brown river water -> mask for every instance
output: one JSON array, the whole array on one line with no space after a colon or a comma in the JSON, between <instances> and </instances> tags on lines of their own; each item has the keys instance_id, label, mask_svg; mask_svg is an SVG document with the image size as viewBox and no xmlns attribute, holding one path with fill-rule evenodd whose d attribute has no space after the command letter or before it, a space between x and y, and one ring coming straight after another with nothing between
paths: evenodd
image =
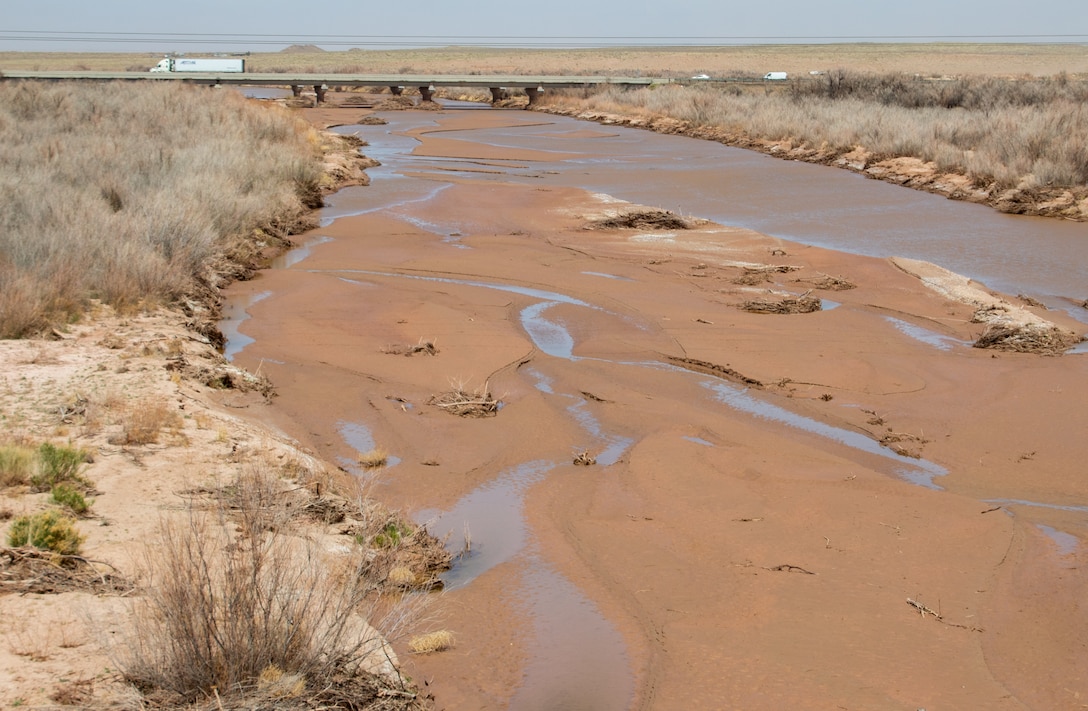
<instances>
[{"instance_id":1,"label":"brown river water","mask_svg":"<svg viewBox=\"0 0 1088 711\"><path fill-rule=\"evenodd\" d=\"M435 692L438 708L581 709L676 708L938 708L1045 708L1050 698L1016 675L1040 660L966 634L932 648L928 629L892 626L860 590L899 590L882 537L903 533L903 511L917 508L915 538L896 552L910 596L956 575L956 593L981 593L984 579L1002 592L990 607L995 626L1028 587L1037 602L1048 598L1000 567L1017 540L1037 567L1048 549L1062 571L1084 557L1088 507L1083 478L1067 485L1059 475L1083 462L1083 409L1067 402L1083 392L1056 384L1085 374L1085 354L1025 363L1023 371L1040 384L1030 399L1004 386L967 410L997 409L968 430L979 447L934 443L934 456L902 457L877 444L861 425L873 408L895 412L907 423L960 433L957 404L994 381L993 366L1016 372L1010 358L996 364L970 350L962 326L942 328L914 296L901 303L899 276L876 277L896 309L824 293L824 310L797 332L765 339L762 323L724 315L719 298L685 273L651 275L636 255L673 247L670 234L636 234L625 252L564 242L546 223L622 199L761 233L736 233L764 253L806 245L867 257L905 256L934 262L1008 294L1026 294L1078 320L1088 321L1088 225L1007 215L874 181L837 169L785 161L712 143L525 112L505 112L502 121L464 119L469 110L387 113L385 126L341 126L369 142L371 186L346 189L328 199L319 227L259 278L233 288L224 323L228 357L269 374L281 394L264 418L360 477L356 456L380 445L393 454L374 490L458 549L470 529L473 550L448 573L439 605L462 641L454 651L411 664ZM804 372L842 407L829 417L812 389L780 399L682 368L663 356L679 352L750 371ZM488 376L508 404L493 421L450 422L428 413L425 395L456 376ZM812 566L793 543L819 527L812 556L863 548L866 559L841 566L841 589L757 590L756 570L801 584ZM1061 452L1048 480L1028 486L1016 479L1017 436ZM1054 646L1063 660L1047 666L1047 682L1088 694L1088 680L1069 671L1088 659L1084 646ZM436 366L379 353L388 342L438 336ZM1032 416L1049 398L1073 414L1054 432ZM922 659L901 667L881 650L889 633ZM833 499L825 490L845 472L869 488ZM780 513L781 528L761 539L751 533L765 510ZM574 450L594 452L599 479L570 464ZM709 337L682 324L713 324L729 322L729 330ZM976 516L983 501L1015 511L1015 516ZM710 629L744 640L746 655L735 654ZM838 547L864 519L873 533ZM879 259L850 263L860 274L884 268ZM848 627L851 637L842 647L821 641ZM1061 594L1085 589L1082 575L1071 575ZM799 556L751 562L763 549ZM843 599L858 617L835 617ZM860 651L849 672L835 662ZM750 611L734 620L734 600Z\"/></svg>"}]
</instances>

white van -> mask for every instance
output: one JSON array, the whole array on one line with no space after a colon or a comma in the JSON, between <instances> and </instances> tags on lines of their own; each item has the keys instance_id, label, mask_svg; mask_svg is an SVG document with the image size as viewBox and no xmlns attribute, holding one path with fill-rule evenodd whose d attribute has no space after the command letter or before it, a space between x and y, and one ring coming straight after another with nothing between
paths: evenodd
<instances>
[{"instance_id":1,"label":"white van","mask_svg":"<svg viewBox=\"0 0 1088 711\"><path fill-rule=\"evenodd\" d=\"M778 81L787 79L787 72L769 72L762 77L766 81Z\"/></svg>"}]
</instances>

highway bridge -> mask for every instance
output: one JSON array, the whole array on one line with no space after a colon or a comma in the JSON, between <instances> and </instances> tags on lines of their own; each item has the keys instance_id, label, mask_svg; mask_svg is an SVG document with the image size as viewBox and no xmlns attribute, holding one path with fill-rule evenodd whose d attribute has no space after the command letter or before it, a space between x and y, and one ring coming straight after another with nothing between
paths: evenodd
<instances>
[{"instance_id":1,"label":"highway bridge","mask_svg":"<svg viewBox=\"0 0 1088 711\"><path fill-rule=\"evenodd\" d=\"M525 90L531 104L544 91L549 89L594 87L604 85L639 87L659 83L667 83L671 80L640 77L584 76L472 75L408 74L274 73L127 72L61 71L14 71L0 70L0 80L80 81L177 81L199 85L268 86L290 87L297 96L304 87L312 87L319 103L323 101L329 87L388 87L396 94L409 87L418 88L423 101L430 101L437 87L481 87L490 89L494 101L501 99L503 90L513 88Z\"/></svg>"}]
</instances>

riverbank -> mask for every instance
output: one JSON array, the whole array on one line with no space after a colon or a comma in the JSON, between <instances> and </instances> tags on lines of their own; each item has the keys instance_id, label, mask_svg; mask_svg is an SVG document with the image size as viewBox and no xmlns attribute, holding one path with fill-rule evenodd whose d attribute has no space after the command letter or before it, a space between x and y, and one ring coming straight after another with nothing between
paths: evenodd
<instances>
[{"instance_id":1,"label":"riverbank","mask_svg":"<svg viewBox=\"0 0 1088 711\"><path fill-rule=\"evenodd\" d=\"M668 116L628 115L578 107L578 100L558 99L558 104L548 103L547 99L531 109L608 125L625 126L671 135L682 135L755 151L783 159L836 167L905 187L941 195L951 199L983 204L1005 213L1084 221L1088 219L1088 187L1059 188L1036 185L1002 187L991 181L980 182L965 174L941 170L935 163L915 157L874 155L862 147L839 151L826 145L815 147L800 139L769 139L723 128L695 124Z\"/></svg>"},{"instance_id":2,"label":"riverbank","mask_svg":"<svg viewBox=\"0 0 1088 711\"><path fill-rule=\"evenodd\" d=\"M363 483L321 460L280 431L253 423L246 412L268 406L275 393L267 377L232 365L222 356L218 321L222 287L233 280L248 278L291 245L286 225L280 230L257 230L201 271L205 278L182 305L117 310L97 303L74 324L58 325L36 339L0 340L0 420L4 425L0 514L7 534L18 520L60 510L72 517L80 544L65 557L14 546L6 537L0 552L0 613L4 643L0 648L0 695L11 708L202 708L279 699L278 708L338 707L383 697L386 708L420 708L424 699L400 673L398 659L386 639L419 631L411 604L373 606L372 601L397 598L404 590L427 589L448 558L438 543L396 514L369 500ZM196 700L157 684L202 668L216 654L155 664L162 649L200 649L195 626L214 622L221 611L154 596L155 583L190 574L193 593L201 575L169 540L191 542L211 570L221 563L215 537L241 532L245 519L240 510L263 521L270 532L251 537L254 550L267 544L268 558L246 583L268 581L273 595L290 596L299 580L307 581L306 598L342 606L362 589L367 603L334 620L325 609L288 608L299 624L313 623L315 636L347 625L347 641L325 638L326 651L348 654L359 673L338 678L335 690L321 687L320 669L311 667L307 676L264 667L260 688L222 688L215 699ZM350 138L316 134L325 156L320 190L329 191L365 183L368 164ZM30 462L44 444L77 456L79 508L58 504L56 489L38 484ZM164 617L191 615L193 639L178 639L154 627L156 603ZM369 551L359 579L341 587L329 574L357 563L355 553ZM131 683L137 669L149 667L156 679L145 678L139 693ZM222 656L224 666L238 663L243 653L236 649ZM244 618L244 605L235 599L229 612ZM322 561L323 570L308 569L302 560ZM225 644L227 631L208 631ZM209 602L224 591L213 585ZM303 215L293 225L311 225Z\"/></svg>"},{"instance_id":3,"label":"riverbank","mask_svg":"<svg viewBox=\"0 0 1088 711\"><path fill-rule=\"evenodd\" d=\"M1083 400L1088 395L1084 356L1051 357L970 347L986 330L971 292L998 299L1007 315L1032 313L1080 336L1081 325L926 265L836 253L565 188L504 181L503 173L542 158L534 151L448 139L460 130L521 125L522 112L428 112L427 126L409 132L421 161L405 181L429 197L384 207L365 191L337 196L345 216L314 232L304 261L235 286L232 299L249 305L243 331L254 340L235 359L276 381L279 398L253 414L296 437L326 461L350 461L375 444L392 455L375 492L392 507L408 509L467 552L440 602L441 624L458 634L454 650L407 660L412 677L426 680L439 708L533 708L578 703L600 709L846 707L1069 708L1088 696L1084 671L1084 559ZM436 404L452 388L503 402L492 417L458 418ZM326 107L306 114L317 123L350 125L364 112ZM802 296L816 297L817 310L792 309Z\"/></svg>"}]
</instances>

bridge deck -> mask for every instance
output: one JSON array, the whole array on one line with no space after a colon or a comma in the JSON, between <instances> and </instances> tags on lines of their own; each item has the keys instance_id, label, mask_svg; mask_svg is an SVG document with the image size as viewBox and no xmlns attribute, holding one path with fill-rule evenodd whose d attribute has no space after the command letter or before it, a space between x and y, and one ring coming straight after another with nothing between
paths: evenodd
<instances>
[{"instance_id":1,"label":"bridge deck","mask_svg":"<svg viewBox=\"0 0 1088 711\"><path fill-rule=\"evenodd\" d=\"M471 75L407 74L356 74L314 73L300 74L278 73L129 72L49 71L0 71L1 79L126 81L137 80L178 81L202 84L221 84L287 86L343 86L454 87L549 88L578 88L605 84L635 86L646 86L657 83L669 83L668 79L641 77L587 76Z\"/></svg>"}]
</instances>

